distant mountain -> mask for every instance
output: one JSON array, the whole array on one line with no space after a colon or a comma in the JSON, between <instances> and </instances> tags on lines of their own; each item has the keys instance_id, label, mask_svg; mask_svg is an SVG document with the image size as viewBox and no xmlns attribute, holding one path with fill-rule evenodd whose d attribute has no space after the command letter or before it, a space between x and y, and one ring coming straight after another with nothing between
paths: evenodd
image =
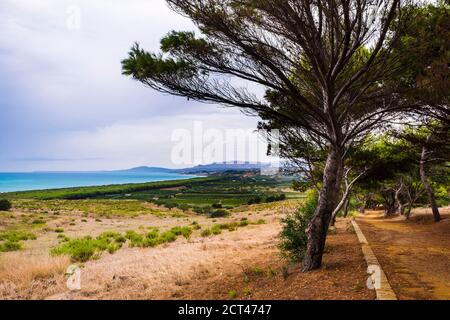
<instances>
[{"instance_id":1,"label":"distant mountain","mask_svg":"<svg viewBox=\"0 0 450 320\"><path fill-rule=\"evenodd\" d=\"M225 162L223 163L214 163L206 165L200 165L192 167L180 169L172 169L160 167L153 167L143 166L120 170L98 171L89 171L89 173L115 173L155 174L160 173L171 174L204 174L221 173L229 171L252 171L266 169L271 169L271 163L261 163L239 162ZM87 173L84 171L37 171L34 173Z\"/></svg>"},{"instance_id":2,"label":"distant mountain","mask_svg":"<svg viewBox=\"0 0 450 320\"><path fill-rule=\"evenodd\" d=\"M246 171L259 170L270 167L270 164L254 163L247 163L249 162L243 163L236 162L234 163L216 163L205 165L200 165L190 168L176 170L177 173L193 174L200 173L217 173L229 171Z\"/></svg>"},{"instance_id":3,"label":"distant mountain","mask_svg":"<svg viewBox=\"0 0 450 320\"><path fill-rule=\"evenodd\" d=\"M120 172L139 173L176 173L176 171L172 169L165 168L159 167L154 167L140 166L142 167L137 167L125 170L120 170Z\"/></svg>"}]
</instances>

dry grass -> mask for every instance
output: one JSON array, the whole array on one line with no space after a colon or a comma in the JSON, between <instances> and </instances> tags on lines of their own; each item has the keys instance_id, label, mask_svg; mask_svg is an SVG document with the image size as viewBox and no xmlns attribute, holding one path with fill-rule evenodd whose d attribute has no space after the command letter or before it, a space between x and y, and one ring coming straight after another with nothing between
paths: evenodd
<instances>
[{"instance_id":1,"label":"dry grass","mask_svg":"<svg viewBox=\"0 0 450 320\"><path fill-rule=\"evenodd\" d=\"M66 257L35 256L24 253L13 253L0 256L0 299L40 299L59 290L64 284L64 274L71 261Z\"/></svg>"}]
</instances>

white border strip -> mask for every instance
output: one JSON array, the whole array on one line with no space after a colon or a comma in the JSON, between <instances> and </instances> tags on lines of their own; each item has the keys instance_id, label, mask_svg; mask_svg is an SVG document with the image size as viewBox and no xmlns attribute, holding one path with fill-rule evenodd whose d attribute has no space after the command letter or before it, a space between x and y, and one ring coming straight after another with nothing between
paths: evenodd
<instances>
[{"instance_id":1,"label":"white border strip","mask_svg":"<svg viewBox=\"0 0 450 320\"><path fill-rule=\"evenodd\" d=\"M368 280L368 286L376 290L377 300L398 300L398 299L391 286L378 260L372 250L368 242L355 219L351 221L360 243L361 243L362 249L366 262L368 266L368 273L371 275Z\"/></svg>"}]
</instances>

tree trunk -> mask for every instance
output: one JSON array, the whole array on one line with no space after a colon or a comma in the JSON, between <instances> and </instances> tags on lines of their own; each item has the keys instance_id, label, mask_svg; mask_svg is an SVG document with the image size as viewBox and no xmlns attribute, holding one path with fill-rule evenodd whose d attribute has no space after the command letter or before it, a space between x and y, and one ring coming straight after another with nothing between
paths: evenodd
<instances>
[{"instance_id":1,"label":"tree trunk","mask_svg":"<svg viewBox=\"0 0 450 320\"><path fill-rule=\"evenodd\" d=\"M337 215L332 215L331 221L330 224L331 227L334 227L336 223Z\"/></svg>"},{"instance_id":2,"label":"tree trunk","mask_svg":"<svg viewBox=\"0 0 450 320\"><path fill-rule=\"evenodd\" d=\"M411 201L408 205L408 207L405 215L407 220L409 220L412 214L412 205Z\"/></svg>"},{"instance_id":3,"label":"tree trunk","mask_svg":"<svg viewBox=\"0 0 450 320\"><path fill-rule=\"evenodd\" d=\"M319 194L319 199L316 211L311 220L307 230L308 242L303 264L303 271L305 272L320 268L322 263L322 258L324 250L328 228L338 199L340 178L339 175L343 171L342 152L338 147L332 147L328 156L324 172L322 189Z\"/></svg>"},{"instance_id":4,"label":"tree trunk","mask_svg":"<svg viewBox=\"0 0 450 320\"><path fill-rule=\"evenodd\" d=\"M425 164L427 160L428 156L428 151L426 146L424 146L422 152L420 164L420 174L422 182L427 193L429 203L432 209L432 211L435 222L439 222L441 220L441 216L437 205L434 192L429 182L428 178L426 174Z\"/></svg>"},{"instance_id":5,"label":"tree trunk","mask_svg":"<svg viewBox=\"0 0 450 320\"><path fill-rule=\"evenodd\" d=\"M350 202L350 197L348 197L345 204L344 209L344 217L345 219L348 215L348 211Z\"/></svg>"},{"instance_id":6,"label":"tree trunk","mask_svg":"<svg viewBox=\"0 0 450 320\"><path fill-rule=\"evenodd\" d=\"M367 194L365 194L363 200L363 204L359 207L358 211L360 212L358 213L365 214L366 212L366 210L369 199L369 195Z\"/></svg>"},{"instance_id":7,"label":"tree trunk","mask_svg":"<svg viewBox=\"0 0 450 320\"><path fill-rule=\"evenodd\" d=\"M401 192L402 192L404 188L404 184L402 180L400 186L398 190L396 190L395 195L395 200L397 204L398 210L399 215L404 215L405 207L404 203L402 201L401 196Z\"/></svg>"},{"instance_id":8,"label":"tree trunk","mask_svg":"<svg viewBox=\"0 0 450 320\"><path fill-rule=\"evenodd\" d=\"M395 216L395 215L397 211L395 197L395 192L393 189L389 189L384 192L383 197L385 201L385 217L390 217Z\"/></svg>"}]
</instances>

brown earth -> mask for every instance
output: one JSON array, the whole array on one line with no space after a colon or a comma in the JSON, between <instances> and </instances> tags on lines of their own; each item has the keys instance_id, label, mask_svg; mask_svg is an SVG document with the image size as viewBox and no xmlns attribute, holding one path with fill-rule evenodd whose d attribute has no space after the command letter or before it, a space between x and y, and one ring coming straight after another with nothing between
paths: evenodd
<instances>
[{"instance_id":1,"label":"brown earth","mask_svg":"<svg viewBox=\"0 0 450 320\"><path fill-rule=\"evenodd\" d=\"M205 278L201 281L195 281L179 289L172 297L180 299L222 299L227 298L227 293L236 292L238 299L245 299L302 300L375 300L375 293L367 289L366 284L367 278L366 271L367 267L356 236L350 226L348 220L337 222L336 230L327 239L326 253L324 257L323 268L314 272L302 273L298 265L292 265L287 267L285 262L279 256L279 251L274 245L276 238L261 244L257 250L261 252L253 256L245 252L241 254L241 263L228 271L225 277L221 274Z\"/></svg>"},{"instance_id":2,"label":"brown earth","mask_svg":"<svg viewBox=\"0 0 450 320\"><path fill-rule=\"evenodd\" d=\"M347 221L340 221L337 228L329 238L323 269L309 273L301 273L298 265L292 266L285 271L286 262L280 258L276 244L280 226L276 219L266 225L254 226L232 233L227 233L211 239L194 239L190 241L180 241L162 248L150 249L126 249L97 261L89 262L83 270L82 287L81 292L65 292L48 298L53 299L192 299L196 300L211 299L229 299L232 292L236 299L297 299L301 300L344 299L374 299L376 294L366 288L366 265L356 237Z\"/></svg>"},{"instance_id":3,"label":"brown earth","mask_svg":"<svg viewBox=\"0 0 450 320\"><path fill-rule=\"evenodd\" d=\"M420 299L450 299L450 249L449 245L450 235L450 208L441 209L443 220L438 223L434 223L430 209L415 210L413 217L409 220L405 220L402 216L391 219L384 219L382 212L370 212L366 215L358 217L357 220L363 232L386 273L392 287L399 299L411 300Z\"/></svg>"},{"instance_id":4,"label":"brown earth","mask_svg":"<svg viewBox=\"0 0 450 320\"><path fill-rule=\"evenodd\" d=\"M44 228L36 231L37 240L26 241L24 251L0 254L0 299L205 299L326 299L375 299L375 293L366 288L366 266L358 240L347 220L340 220L328 238L323 269L308 273L301 273L299 265L287 266L287 261L281 258L277 246L281 227L280 219L300 206L297 201L288 200L283 202L242 207L233 210L231 217L217 220L193 214L173 215L171 211L137 216L121 216L98 219L94 212L87 217L78 212L60 211L58 215L39 213L48 220ZM65 271L70 263L68 258L49 256L49 249L58 244L58 234L52 229L62 227L66 235L73 238L89 235L95 236L105 231L145 230L153 226L165 231L174 226L190 225L194 220L206 228L216 223L239 221L243 218L253 221L264 219L265 224L248 226L233 232L224 230L222 234L205 238L200 236L200 231L195 231L191 239L179 238L176 242L154 248L129 248L125 246L114 254L104 253L100 259L88 261L81 266L81 291L69 291L66 287ZM18 223L33 212L14 211L12 215L5 216L2 220L5 224L4 228Z\"/></svg>"}]
</instances>

